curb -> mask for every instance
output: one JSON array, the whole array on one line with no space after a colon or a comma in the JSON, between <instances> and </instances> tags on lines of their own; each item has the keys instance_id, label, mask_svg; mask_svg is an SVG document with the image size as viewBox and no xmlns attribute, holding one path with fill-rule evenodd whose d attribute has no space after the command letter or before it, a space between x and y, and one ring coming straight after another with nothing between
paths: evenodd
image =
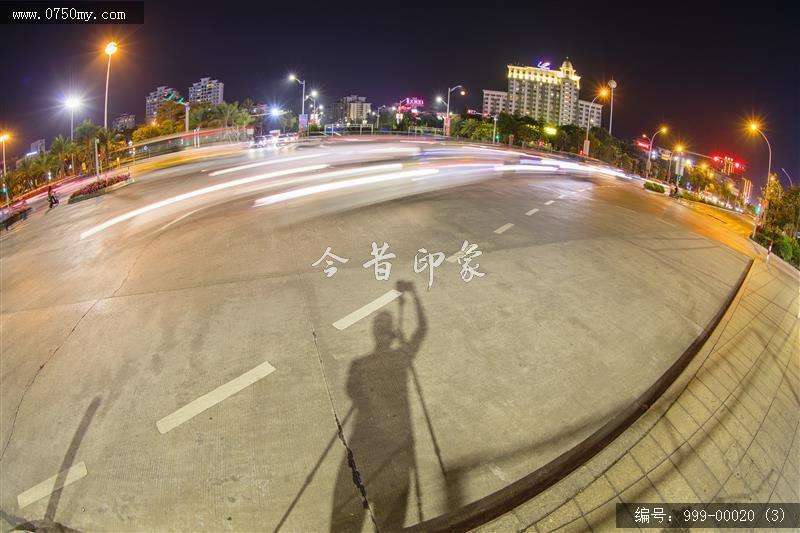
<instances>
[{"instance_id":1,"label":"curb","mask_svg":"<svg viewBox=\"0 0 800 533\"><path fill-rule=\"evenodd\" d=\"M778 261L783 267L787 269L796 276L800 272L800 268L796 267L788 262L781 258L773 251L770 255L773 259ZM766 256L769 254L769 250L762 245L756 241L749 237L748 238L749 242L753 245L759 250ZM765 258L766 263L766 257Z\"/></svg>"},{"instance_id":2,"label":"curb","mask_svg":"<svg viewBox=\"0 0 800 533\"><path fill-rule=\"evenodd\" d=\"M718 326L739 293L754 264L754 260L750 259L722 306L700 334L662 375L634 402L617 414L599 429L574 447L533 472L498 491L460 508L404 529L404 531L468 531L492 521L538 495L590 460L633 424L638 419L659 399L684 371Z\"/></svg>"},{"instance_id":3,"label":"curb","mask_svg":"<svg viewBox=\"0 0 800 533\"><path fill-rule=\"evenodd\" d=\"M129 179L91 193L83 195L77 196L70 196L67 204L71 204L86 200L107 194L123 187L131 184L135 182L135 178L131 177Z\"/></svg>"}]
</instances>

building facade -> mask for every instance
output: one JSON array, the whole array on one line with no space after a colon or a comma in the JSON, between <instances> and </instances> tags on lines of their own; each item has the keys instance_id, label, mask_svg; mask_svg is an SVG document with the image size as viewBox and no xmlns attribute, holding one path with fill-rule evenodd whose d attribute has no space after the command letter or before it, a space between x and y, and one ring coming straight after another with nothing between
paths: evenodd
<instances>
[{"instance_id":1,"label":"building facade","mask_svg":"<svg viewBox=\"0 0 800 533\"><path fill-rule=\"evenodd\" d=\"M484 115L494 115L500 113L507 113L507 105L508 93L504 91L489 90L485 89L483 91L483 104L482 111Z\"/></svg>"},{"instance_id":2,"label":"building facade","mask_svg":"<svg viewBox=\"0 0 800 533\"><path fill-rule=\"evenodd\" d=\"M124 113L113 120L112 126L112 130L116 132L121 132L135 127L135 114Z\"/></svg>"},{"instance_id":3,"label":"building facade","mask_svg":"<svg viewBox=\"0 0 800 533\"><path fill-rule=\"evenodd\" d=\"M217 105L222 103L224 94L224 84L218 80L213 80L209 77L204 77L199 81L194 83L189 89L189 102L205 102Z\"/></svg>"},{"instance_id":4,"label":"building facade","mask_svg":"<svg viewBox=\"0 0 800 533\"><path fill-rule=\"evenodd\" d=\"M177 93L176 89L166 86L160 86L146 96L146 101L145 120L150 121L156 118L156 115L159 107L163 100L163 95L166 93Z\"/></svg>"},{"instance_id":5,"label":"building facade","mask_svg":"<svg viewBox=\"0 0 800 533\"><path fill-rule=\"evenodd\" d=\"M344 123L349 122L360 123L364 120L366 120L371 112L371 103L366 101L366 97L355 95L350 95L344 97L333 105L333 120L337 123Z\"/></svg>"},{"instance_id":6,"label":"building facade","mask_svg":"<svg viewBox=\"0 0 800 533\"><path fill-rule=\"evenodd\" d=\"M585 127L588 121L591 126L600 126L602 119L602 105L579 99L581 77L577 73L568 57L557 70L551 69L548 63L540 63L536 66L507 65L508 92L484 90L484 98L483 113L491 115L501 112L529 116L550 124L557 125L571 124Z\"/></svg>"},{"instance_id":7,"label":"building facade","mask_svg":"<svg viewBox=\"0 0 800 533\"><path fill-rule=\"evenodd\" d=\"M581 127L600 127L602 119L602 105L583 100L578 100L578 106L577 125Z\"/></svg>"}]
</instances>

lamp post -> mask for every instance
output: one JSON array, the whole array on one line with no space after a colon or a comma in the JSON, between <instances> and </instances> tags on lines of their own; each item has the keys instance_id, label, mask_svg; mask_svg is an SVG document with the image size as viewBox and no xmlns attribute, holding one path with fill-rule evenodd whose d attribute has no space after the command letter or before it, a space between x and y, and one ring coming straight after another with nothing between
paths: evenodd
<instances>
[{"instance_id":1,"label":"lamp post","mask_svg":"<svg viewBox=\"0 0 800 533\"><path fill-rule=\"evenodd\" d=\"M108 112L108 98L109 84L110 72L111 56L117 51L118 47L116 42L111 41L107 44L105 48L105 52L108 56L105 95L104 118L104 127L106 130L108 126L107 122Z\"/></svg>"},{"instance_id":2,"label":"lamp post","mask_svg":"<svg viewBox=\"0 0 800 533\"><path fill-rule=\"evenodd\" d=\"M608 86L611 90L610 108L609 129L609 134L613 133L612 132L613 114L614 94L614 90L617 86L617 82L612 79L608 81Z\"/></svg>"},{"instance_id":3,"label":"lamp post","mask_svg":"<svg viewBox=\"0 0 800 533\"><path fill-rule=\"evenodd\" d=\"M599 97L605 97L608 93L607 89L603 88L592 100L586 114L586 135L584 143L583 152L584 157L589 157L589 147L590 149L589 133L591 124L590 118L592 106Z\"/></svg>"},{"instance_id":4,"label":"lamp post","mask_svg":"<svg viewBox=\"0 0 800 533\"><path fill-rule=\"evenodd\" d=\"M306 81L298 79L295 74L290 74L289 79L291 81L295 81L302 86L301 109L301 113L298 119L298 125L299 133L302 133L302 129L301 125L302 117L305 113L305 102L306 98L305 93L306 85Z\"/></svg>"},{"instance_id":5,"label":"lamp post","mask_svg":"<svg viewBox=\"0 0 800 533\"><path fill-rule=\"evenodd\" d=\"M74 141L74 110L80 106L80 101L75 97L68 97L65 103L70 112L70 142L73 143ZM71 168L73 176L75 171L74 150L71 157Z\"/></svg>"},{"instance_id":6,"label":"lamp post","mask_svg":"<svg viewBox=\"0 0 800 533\"><path fill-rule=\"evenodd\" d=\"M497 140L497 128L498 114L493 115L493 129L492 144L496 144Z\"/></svg>"},{"instance_id":7,"label":"lamp post","mask_svg":"<svg viewBox=\"0 0 800 533\"><path fill-rule=\"evenodd\" d=\"M656 136L660 133L667 133L667 127L663 126L657 130L650 138L650 147L646 167L646 178L649 179L650 172L653 152L653 143Z\"/></svg>"},{"instance_id":8,"label":"lamp post","mask_svg":"<svg viewBox=\"0 0 800 533\"><path fill-rule=\"evenodd\" d=\"M2 144L3 170L3 188L5 193L6 201L6 209L9 205L9 199L6 176L6 168L5 145L7 140L10 139L10 135L8 133L0 134L0 141Z\"/></svg>"},{"instance_id":9,"label":"lamp post","mask_svg":"<svg viewBox=\"0 0 800 533\"><path fill-rule=\"evenodd\" d=\"M762 136L766 143L768 148L768 169L767 180L766 185L768 189L771 172L771 164L772 154L771 147L770 143L768 139L761 129L759 124L755 122L750 122L749 128L751 132L758 132ZM768 202L767 200L762 216L762 220L766 222L766 215L768 206ZM751 236L755 237L756 229L758 225L754 223L753 235Z\"/></svg>"},{"instance_id":10,"label":"lamp post","mask_svg":"<svg viewBox=\"0 0 800 533\"><path fill-rule=\"evenodd\" d=\"M671 183L671 171L672 163L673 159L677 161L679 156L681 158L684 148L682 145L676 145L674 152L680 154L678 157L672 157L670 159L668 169L667 183ZM677 165L676 163L676 173L677 171ZM677 182L676 185L677 187Z\"/></svg>"},{"instance_id":11,"label":"lamp post","mask_svg":"<svg viewBox=\"0 0 800 533\"><path fill-rule=\"evenodd\" d=\"M445 129L445 136L449 136L450 132L450 97L453 92L459 89L461 89L460 93L463 97L466 93L462 85L458 85L454 87L450 88L449 86L446 99L446 106Z\"/></svg>"}]
</instances>

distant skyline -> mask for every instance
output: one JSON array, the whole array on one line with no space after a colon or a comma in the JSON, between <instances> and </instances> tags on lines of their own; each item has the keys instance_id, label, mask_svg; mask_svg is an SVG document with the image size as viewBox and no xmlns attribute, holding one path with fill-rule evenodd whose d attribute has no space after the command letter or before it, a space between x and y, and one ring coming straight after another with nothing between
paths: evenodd
<instances>
[{"instance_id":1,"label":"distant skyline","mask_svg":"<svg viewBox=\"0 0 800 533\"><path fill-rule=\"evenodd\" d=\"M757 9L737 10L731 4L694 2L688 10L677 5L576 3L565 5L514 3L476 8L460 3L379 6L351 1L346 11L337 5L287 5L205 2L146 2L144 26L61 25L57 26L2 25L4 48L0 94L0 128L15 135L7 145L8 157L25 154L33 140L69 134L69 118L62 101L73 92L82 98L85 106L74 115L76 124L87 117L102 124L105 57L101 48L111 38L121 46L112 61L108 121L123 113L132 113L143 122L146 94L165 84L187 94L190 84L206 76L225 82L225 101L247 99L299 110L300 87L285 80L293 71L321 93L320 103L328 104L348 94L365 95L374 105L389 104L409 95L425 98L429 109L448 86L464 85L468 95L451 97L452 109L481 108L482 89L506 89L506 64L549 61L556 67L568 56L582 78L581 98L592 98L590 89L614 77L619 85L615 92L614 135L631 139L666 123L673 133L658 143L668 147L680 142L693 152L734 155L744 160L757 186L764 185L768 151L762 139L745 132L747 118L758 116L773 146L773 171L788 186L783 167L800 183L800 68L791 36L795 31L789 3L760 3ZM608 125L608 105L603 106L604 127Z\"/></svg>"}]
</instances>

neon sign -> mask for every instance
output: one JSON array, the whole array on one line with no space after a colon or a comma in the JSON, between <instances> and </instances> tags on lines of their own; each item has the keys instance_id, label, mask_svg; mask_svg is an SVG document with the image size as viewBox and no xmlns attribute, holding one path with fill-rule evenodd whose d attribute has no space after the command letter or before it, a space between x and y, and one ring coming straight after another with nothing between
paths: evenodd
<instances>
[{"instance_id":1,"label":"neon sign","mask_svg":"<svg viewBox=\"0 0 800 533\"><path fill-rule=\"evenodd\" d=\"M539 61L536 66L541 69L548 70L550 70L550 67L551 63L549 62L543 61Z\"/></svg>"}]
</instances>

